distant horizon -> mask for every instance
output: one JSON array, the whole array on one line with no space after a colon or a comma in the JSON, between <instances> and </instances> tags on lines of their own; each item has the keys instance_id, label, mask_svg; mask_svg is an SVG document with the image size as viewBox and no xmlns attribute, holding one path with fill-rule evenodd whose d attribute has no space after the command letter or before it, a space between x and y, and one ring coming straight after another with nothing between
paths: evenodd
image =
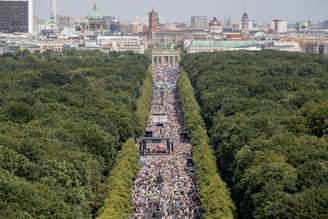
<instances>
[{"instance_id":1,"label":"distant horizon","mask_svg":"<svg viewBox=\"0 0 328 219\"><path fill-rule=\"evenodd\" d=\"M256 22L262 22L267 23L274 19L281 19L286 20L290 23L295 23L298 21L308 19L315 22L319 22L324 20L328 20L328 15L326 11L328 8L328 0L300 0L296 2L290 2L283 0L269 0L265 1L257 0L233 0L229 1L211 0L204 0L200 2L196 2L190 3L190 0L181 0L177 1L169 0L139 0L138 3L125 0L118 1L108 0L97 0L97 8L106 16L113 16L120 20L133 22L137 16L146 16L149 11L153 8L158 12L161 17L165 17L172 22L189 22L192 16L206 16L210 19L216 17L223 22L225 17L230 17L233 22L239 21L244 10L249 14L250 19ZM64 16L84 17L91 9L91 0L73 0L67 1L61 0L57 0L57 14ZM50 0L34 0L34 16L43 20L49 20L50 14ZM186 10L181 10L183 8Z\"/></svg>"}]
</instances>

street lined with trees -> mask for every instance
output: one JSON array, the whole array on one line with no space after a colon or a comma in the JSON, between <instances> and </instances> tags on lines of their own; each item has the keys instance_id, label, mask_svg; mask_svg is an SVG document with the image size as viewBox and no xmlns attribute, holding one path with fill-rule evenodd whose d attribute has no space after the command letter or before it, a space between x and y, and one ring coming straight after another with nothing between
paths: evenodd
<instances>
[{"instance_id":1,"label":"street lined with trees","mask_svg":"<svg viewBox=\"0 0 328 219\"><path fill-rule=\"evenodd\" d=\"M167 83L168 90L174 88L172 92L160 94L153 108L167 108L171 127L165 129L155 126L162 136L172 138L177 145L175 153L183 157L178 169L171 161L169 170L157 176L164 185L161 200L167 215L172 215L169 200L176 198L174 207L180 215L194 215L193 210L185 212L180 206L189 205L187 201L176 201L177 197L192 198L185 190L187 184L191 183L193 192L197 191L197 205L203 218L328 218L328 58L324 56L273 51L251 52L241 51L190 54L183 57L181 64L184 71L180 74L175 91L178 70L155 71L155 81L165 82L172 77L174 83ZM129 53L117 53L105 54L100 52L67 50L62 53L47 52L42 54L19 51L0 56L0 218L113 218L125 218L135 210L132 196L135 177L140 170L140 158L134 138L144 136L147 125L155 125L148 121L153 99L153 79L148 56ZM190 149L195 173L189 171L190 177L183 177L189 161ZM190 139L190 144L180 142L181 135L185 130ZM170 187L166 175L171 177L176 186ZM169 194L171 199L162 199ZM178 183L179 176L184 184ZM141 204L143 199L136 195ZM191 177L193 182L185 182Z\"/></svg>"}]
</instances>

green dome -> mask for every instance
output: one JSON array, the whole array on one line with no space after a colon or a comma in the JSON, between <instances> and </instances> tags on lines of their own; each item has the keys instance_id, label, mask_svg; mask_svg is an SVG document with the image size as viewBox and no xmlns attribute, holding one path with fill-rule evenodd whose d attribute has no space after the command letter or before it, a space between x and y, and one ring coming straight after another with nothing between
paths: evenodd
<instances>
[{"instance_id":1,"label":"green dome","mask_svg":"<svg viewBox=\"0 0 328 219\"><path fill-rule=\"evenodd\" d=\"M103 19L103 15L100 10L99 10L95 7L87 14L87 18L93 20L99 20Z\"/></svg>"},{"instance_id":2,"label":"green dome","mask_svg":"<svg viewBox=\"0 0 328 219\"><path fill-rule=\"evenodd\" d=\"M308 21L299 21L299 23L298 21L296 25L297 29L304 29L309 28L310 24L310 22Z\"/></svg>"}]
</instances>

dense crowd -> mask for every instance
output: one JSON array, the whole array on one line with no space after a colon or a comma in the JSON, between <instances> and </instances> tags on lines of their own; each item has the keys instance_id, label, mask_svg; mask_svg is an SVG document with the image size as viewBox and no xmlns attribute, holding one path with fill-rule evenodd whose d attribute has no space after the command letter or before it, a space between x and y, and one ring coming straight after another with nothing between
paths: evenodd
<instances>
[{"instance_id":1,"label":"dense crowd","mask_svg":"<svg viewBox=\"0 0 328 219\"><path fill-rule=\"evenodd\" d=\"M180 131L182 124L182 115L176 101L176 84L178 77L178 69L166 67L158 67L153 69L153 78L154 82L153 91L153 102L148 124L147 131L153 131L153 137L168 138L174 146L174 150L171 154L145 155L141 157L142 162L142 167L136 178L134 186L133 197L134 209L133 218L147 218L147 215L151 217L155 212L159 213L161 218L200 218L200 206L198 194L195 187L193 174L188 171L187 163L187 159L190 155L191 148L190 144L182 142L180 138ZM161 113L167 115L167 122L159 126L154 120L152 115Z\"/></svg>"}]
</instances>

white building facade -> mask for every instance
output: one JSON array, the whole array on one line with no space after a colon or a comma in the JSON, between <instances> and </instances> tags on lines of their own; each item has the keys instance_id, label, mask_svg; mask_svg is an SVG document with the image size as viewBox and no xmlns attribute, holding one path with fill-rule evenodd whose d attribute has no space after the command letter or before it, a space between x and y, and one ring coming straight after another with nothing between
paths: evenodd
<instances>
[{"instance_id":1,"label":"white building facade","mask_svg":"<svg viewBox=\"0 0 328 219\"><path fill-rule=\"evenodd\" d=\"M277 33L284 33L288 32L288 22L284 20L273 20L270 25L270 29L274 32Z\"/></svg>"},{"instance_id":2,"label":"white building facade","mask_svg":"<svg viewBox=\"0 0 328 219\"><path fill-rule=\"evenodd\" d=\"M140 54L144 54L145 50L145 41L144 37L136 36L99 36L97 39L97 44L110 52L124 52L129 51Z\"/></svg>"},{"instance_id":3,"label":"white building facade","mask_svg":"<svg viewBox=\"0 0 328 219\"><path fill-rule=\"evenodd\" d=\"M209 27L208 22L208 18L205 16L194 16L192 17L191 18L191 28L195 30L208 30Z\"/></svg>"}]
</instances>

